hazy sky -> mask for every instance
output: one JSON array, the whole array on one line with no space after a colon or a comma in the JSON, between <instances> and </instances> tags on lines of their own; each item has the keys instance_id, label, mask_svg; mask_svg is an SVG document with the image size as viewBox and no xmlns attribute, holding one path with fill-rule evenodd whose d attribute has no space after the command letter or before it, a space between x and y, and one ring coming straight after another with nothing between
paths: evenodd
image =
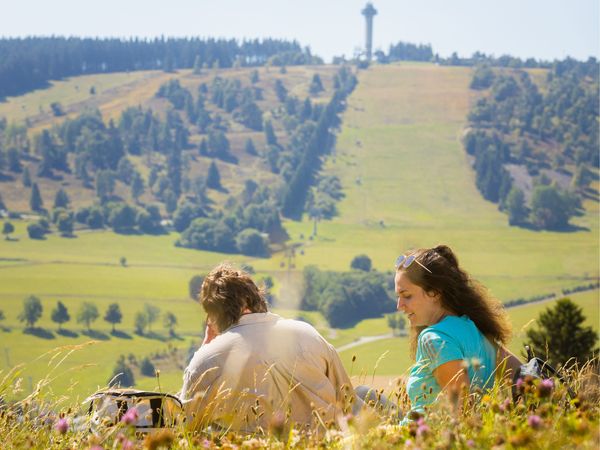
<instances>
[{"instance_id":1,"label":"hazy sky","mask_svg":"<svg viewBox=\"0 0 600 450\"><path fill-rule=\"evenodd\" d=\"M139 37L170 36L187 36L241 38L272 37L294 39L328 61L335 55L351 56L356 48L364 45L364 19L360 13L367 0L0 0L0 36L53 35ZM468 56L477 50L497 56L504 54L553 60L570 56L583 60L591 56L600 57L600 0L380 0L372 2L379 13L374 20L374 49L380 48L387 52L390 43L401 41L432 44L434 51L445 57L456 51L462 56Z\"/></svg>"}]
</instances>

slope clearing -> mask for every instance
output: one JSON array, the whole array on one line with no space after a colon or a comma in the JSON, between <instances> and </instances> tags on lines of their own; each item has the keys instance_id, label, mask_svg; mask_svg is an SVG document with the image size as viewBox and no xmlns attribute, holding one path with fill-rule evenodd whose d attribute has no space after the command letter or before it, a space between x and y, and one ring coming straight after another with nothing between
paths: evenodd
<instances>
[{"instance_id":1,"label":"slope clearing","mask_svg":"<svg viewBox=\"0 0 600 450\"><path fill-rule=\"evenodd\" d=\"M574 232L540 232L508 226L506 216L493 204L484 200L476 189L472 169L460 141L470 103L475 99L469 88L471 69L407 63L402 65L376 66L360 74L358 87L351 97L343 119L343 129L338 138L337 153L328 161L327 170L341 177L346 196L339 205L340 215L333 221L319 223L317 240L308 243L305 255L297 260L297 265L314 264L333 270L346 270L352 258L359 253L369 254L378 270L390 270L397 255L411 248L432 246L445 242L455 249L463 265L503 300L557 291L561 288L597 281L599 273L599 227L598 202L586 201L586 214L572 220L581 230ZM296 238L302 233L309 234L313 224L306 222L287 224L290 235Z\"/></svg>"}]
</instances>

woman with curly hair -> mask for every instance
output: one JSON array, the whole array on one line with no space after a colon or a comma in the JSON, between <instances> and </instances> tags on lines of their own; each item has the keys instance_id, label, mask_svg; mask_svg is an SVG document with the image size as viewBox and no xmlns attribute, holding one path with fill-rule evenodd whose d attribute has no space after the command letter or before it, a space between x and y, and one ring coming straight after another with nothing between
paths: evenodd
<instances>
[{"instance_id":1,"label":"woman with curly hair","mask_svg":"<svg viewBox=\"0 0 600 450\"><path fill-rule=\"evenodd\" d=\"M488 295L486 289L461 268L454 253L448 246L441 245L434 248L416 250L399 256L396 262L395 286L398 310L404 312L410 322L411 335L411 353L416 363L411 367L406 386L411 405L411 410L404 421L423 415L426 407L436 401L440 393L446 391L459 394L453 398L461 400L467 388L492 388L497 371L506 374L513 373L520 365L519 360L504 347L510 339L511 327L502 303Z\"/></svg>"}]
</instances>

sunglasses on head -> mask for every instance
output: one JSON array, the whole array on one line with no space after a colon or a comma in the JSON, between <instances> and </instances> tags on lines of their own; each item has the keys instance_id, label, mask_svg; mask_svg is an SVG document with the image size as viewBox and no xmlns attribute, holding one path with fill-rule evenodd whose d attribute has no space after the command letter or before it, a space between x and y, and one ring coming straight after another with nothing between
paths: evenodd
<instances>
[{"instance_id":1,"label":"sunglasses on head","mask_svg":"<svg viewBox=\"0 0 600 450\"><path fill-rule=\"evenodd\" d=\"M416 255L412 255L408 256L404 255L400 255L396 260L395 265L397 271L400 267L406 269L414 262L415 262L425 270L432 274L432 272L425 266L416 259Z\"/></svg>"}]
</instances>

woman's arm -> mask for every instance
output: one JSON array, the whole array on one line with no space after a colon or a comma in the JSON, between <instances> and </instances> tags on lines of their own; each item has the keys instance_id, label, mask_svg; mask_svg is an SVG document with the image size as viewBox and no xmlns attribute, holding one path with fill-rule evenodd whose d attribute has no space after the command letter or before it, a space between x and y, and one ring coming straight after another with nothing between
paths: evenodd
<instances>
[{"instance_id":1,"label":"woman's arm","mask_svg":"<svg viewBox=\"0 0 600 450\"><path fill-rule=\"evenodd\" d=\"M520 367L522 363L516 356L506 348L500 345L498 348L497 357L496 368L498 376L503 376L512 382L513 377L516 372Z\"/></svg>"},{"instance_id":2,"label":"woman's arm","mask_svg":"<svg viewBox=\"0 0 600 450\"><path fill-rule=\"evenodd\" d=\"M458 400L457 404L462 405L464 400L465 394L469 385L469 379L468 374L464 366L463 360L453 360L445 363L436 368L433 372L434 377L442 389Z\"/></svg>"}]
</instances>

